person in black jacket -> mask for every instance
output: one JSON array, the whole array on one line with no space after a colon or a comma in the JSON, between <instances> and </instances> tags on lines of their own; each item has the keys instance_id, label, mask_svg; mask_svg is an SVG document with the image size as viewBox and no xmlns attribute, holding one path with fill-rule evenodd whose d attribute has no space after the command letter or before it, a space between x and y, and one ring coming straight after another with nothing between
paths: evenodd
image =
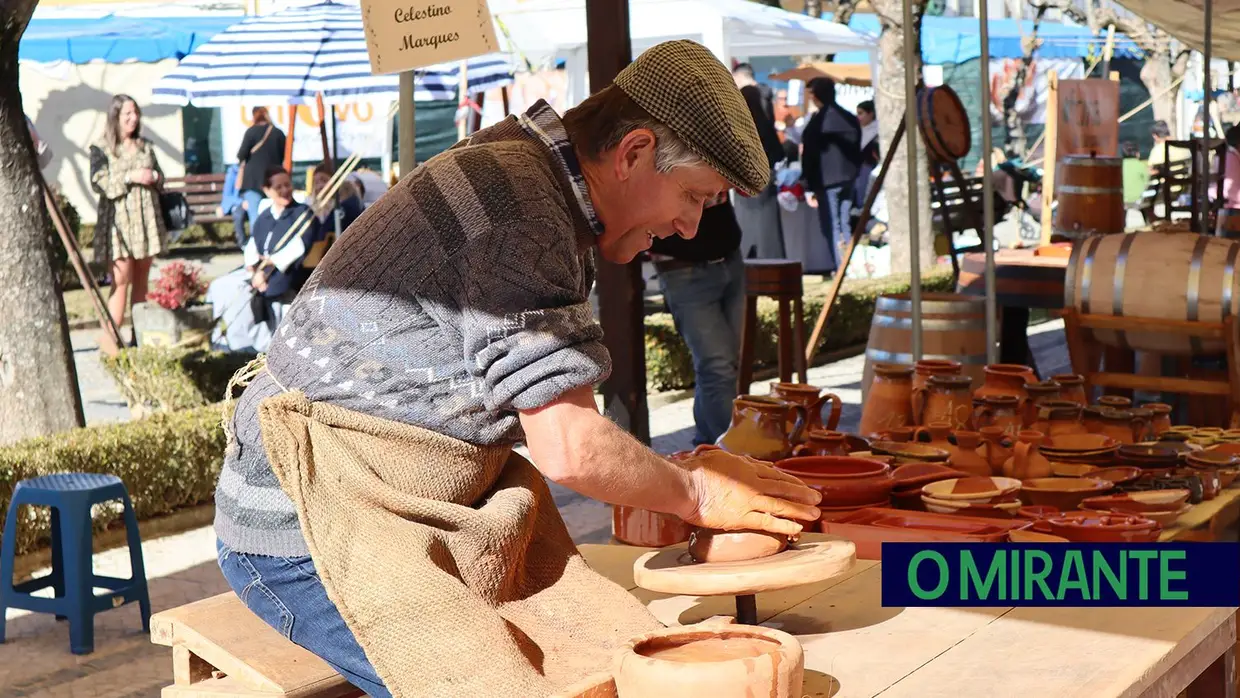
<instances>
[{"instance_id":1,"label":"person in black jacket","mask_svg":"<svg viewBox=\"0 0 1240 698\"><path fill-rule=\"evenodd\" d=\"M756 256L760 258L781 258L785 253L782 234L780 212L777 200L778 189L773 174L768 189L753 197L737 196L735 213L744 235L744 256ZM765 153L772 171L785 157L782 144L775 126L773 94L770 88L757 82L752 66L743 62L734 68L733 77L750 110Z\"/></svg>"},{"instance_id":2,"label":"person in black jacket","mask_svg":"<svg viewBox=\"0 0 1240 698\"><path fill-rule=\"evenodd\" d=\"M741 230L726 193L704 208L695 237L690 239L674 236L654 239L650 249L664 297L677 329L691 352L695 378L694 416L696 428L694 445L714 443L730 425L733 401L736 395L744 290L744 265L740 255Z\"/></svg>"},{"instance_id":3,"label":"person in black jacket","mask_svg":"<svg viewBox=\"0 0 1240 698\"><path fill-rule=\"evenodd\" d=\"M285 133L273 124L265 107L255 107L252 112L254 124L244 133L237 157L242 169L237 187L241 195L251 229L259 215L259 205L264 197L264 180L269 168L282 166L286 144Z\"/></svg>"},{"instance_id":4,"label":"person in black jacket","mask_svg":"<svg viewBox=\"0 0 1240 698\"><path fill-rule=\"evenodd\" d=\"M810 98L818 109L808 121L802 135L802 173L809 190L815 194L822 233L828 240L832 272L838 267L839 245L844 244L850 236L848 225L856 197L855 188L862 161L861 128L858 118L838 105L835 100L835 83L828 78L815 78L807 84Z\"/></svg>"}]
</instances>

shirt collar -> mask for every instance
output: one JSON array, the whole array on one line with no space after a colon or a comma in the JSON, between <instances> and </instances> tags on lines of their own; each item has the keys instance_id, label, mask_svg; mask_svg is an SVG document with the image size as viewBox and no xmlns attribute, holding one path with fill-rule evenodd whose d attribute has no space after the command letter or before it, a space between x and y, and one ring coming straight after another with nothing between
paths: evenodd
<instances>
[{"instance_id":1,"label":"shirt collar","mask_svg":"<svg viewBox=\"0 0 1240 698\"><path fill-rule=\"evenodd\" d=\"M545 100L540 99L518 118L518 122L526 132L542 141L551 151L570 183L578 205L592 232L596 235L602 234L604 227L595 210L590 198L587 184L579 161L560 118Z\"/></svg>"}]
</instances>

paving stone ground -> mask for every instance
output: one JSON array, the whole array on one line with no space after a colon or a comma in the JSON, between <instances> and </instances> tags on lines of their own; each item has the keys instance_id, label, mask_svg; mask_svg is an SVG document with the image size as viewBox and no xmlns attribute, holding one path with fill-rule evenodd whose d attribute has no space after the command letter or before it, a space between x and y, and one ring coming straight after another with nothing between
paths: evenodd
<instances>
[{"instance_id":1,"label":"paving stone ground","mask_svg":"<svg viewBox=\"0 0 1240 698\"><path fill-rule=\"evenodd\" d=\"M130 605L98 615L95 621L96 651L80 658L69 653L68 625L47 615L11 610L6 613L7 642L0 646L0 698L159 698L161 688L171 682L171 650L153 645L142 629L137 605ZM154 612L158 612L227 591L227 587L216 565L213 529L206 527L145 542L142 546ZM551 484L557 505L577 543L606 542L610 536L610 510L607 505ZM839 395L844 404L841 428L854 429L860 416L860 381L865 357L858 356L810 370L810 381ZM692 447L692 399L651 409L653 447L663 454ZM1055 322L1031 328L1031 341L1041 374L1066 373L1068 364L1061 323ZM79 370L93 362L98 374L86 374L83 385L84 398L90 393L93 422L102 421L115 406L115 390L107 391L109 380L86 349L77 354ZM129 576L128 552L124 548L95 555L95 574L120 577ZM754 384L753 391L766 392L765 386ZM128 418L115 412L116 420Z\"/></svg>"}]
</instances>

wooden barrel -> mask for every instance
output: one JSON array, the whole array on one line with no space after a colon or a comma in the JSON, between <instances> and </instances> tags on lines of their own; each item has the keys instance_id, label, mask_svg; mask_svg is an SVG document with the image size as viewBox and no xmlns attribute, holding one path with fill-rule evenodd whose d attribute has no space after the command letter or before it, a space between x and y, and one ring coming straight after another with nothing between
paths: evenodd
<instances>
[{"instance_id":1,"label":"wooden barrel","mask_svg":"<svg viewBox=\"0 0 1240 698\"><path fill-rule=\"evenodd\" d=\"M985 299L960 294L948 293L922 293L922 359L939 359L956 361L962 363L962 374L973 378L975 388L981 385L986 359ZM873 377L873 365L877 363L915 364L911 351L912 341L911 301L908 293L883 295L877 300L868 342L862 385L863 399L868 393Z\"/></svg>"},{"instance_id":2,"label":"wooden barrel","mask_svg":"<svg viewBox=\"0 0 1240 698\"><path fill-rule=\"evenodd\" d=\"M1240 239L1240 209L1224 208L1218 212L1218 220L1216 228L1216 236L1229 239Z\"/></svg>"},{"instance_id":3,"label":"wooden barrel","mask_svg":"<svg viewBox=\"0 0 1240 698\"><path fill-rule=\"evenodd\" d=\"M1166 320L1220 322L1227 316L1235 316L1240 305L1240 278L1236 273L1240 242L1192 233L1141 232L1123 235L1093 236L1077 242L1068 266L1065 284L1065 305L1085 314L1108 315ZM1105 346L1179 356L1223 353L1223 340L1209 340L1162 333L1107 330L1092 330L1094 339Z\"/></svg>"},{"instance_id":4,"label":"wooden barrel","mask_svg":"<svg viewBox=\"0 0 1240 698\"><path fill-rule=\"evenodd\" d=\"M1026 250L997 250L995 254L995 272L996 292L1001 305L1030 308L1063 309L1065 269L1068 259L1058 256L1039 256ZM957 291L969 296L986 296L985 273L986 258L984 253L968 253L960 257L960 272L957 283Z\"/></svg>"},{"instance_id":5,"label":"wooden barrel","mask_svg":"<svg viewBox=\"0 0 1240 698\"><path fill-rule=\"evenodd\" d=\"M1060 161L1056 195L1058 205L1055 224L1056 231L1068 238L1078 238L1090 235L1124 233L1126 215L1123 198L1122 160L1118 158L1086 156L1069 156Z\"/></svg>"},{"instance_id":6,"label":"wooden barrel","mask_svg":"<svg viewBox=\"0 0 1240 698\"><path fill-rule=\"evenodd\" d=\"M918 117L919 127L929 154L940 161L956 161L966 156L971 148L971 129L967 112L956 92L944 85L924 88L920 92L918 98Z\"/></svg>"}]
</instances>

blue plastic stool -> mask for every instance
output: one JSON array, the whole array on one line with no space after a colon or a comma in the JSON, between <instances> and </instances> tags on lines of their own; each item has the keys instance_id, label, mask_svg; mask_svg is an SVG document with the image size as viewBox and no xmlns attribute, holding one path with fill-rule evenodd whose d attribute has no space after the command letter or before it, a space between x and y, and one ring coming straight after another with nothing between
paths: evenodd
<instances>
[{"instance_id":1,"label":"blue plastic stool","mask_svg":"<svg viewBox=\"0 0 1240 698\"><path fill-rule=\"evenodd\" d=\"M88 473L68 473L44 476L19 482L14 490L6 518L0 550L0 644L5 640L5 608L16 608L52 614L70 621L70 646L73 654L90 654L94 648L94 614L135 602L139 602L144 631L149 632L150 604L137 520L123 481L114 476ZM91 505L114 500L122 500L133 577L129 580L95 575L93 567ZM51 507L52 544L52 573L13 586L18 509L23 504ZM35 597L31 593L49 587L53 587L55 598ZM96 597L94 588L108 589L108 594Z\"/></svg>"}]
</instances>

